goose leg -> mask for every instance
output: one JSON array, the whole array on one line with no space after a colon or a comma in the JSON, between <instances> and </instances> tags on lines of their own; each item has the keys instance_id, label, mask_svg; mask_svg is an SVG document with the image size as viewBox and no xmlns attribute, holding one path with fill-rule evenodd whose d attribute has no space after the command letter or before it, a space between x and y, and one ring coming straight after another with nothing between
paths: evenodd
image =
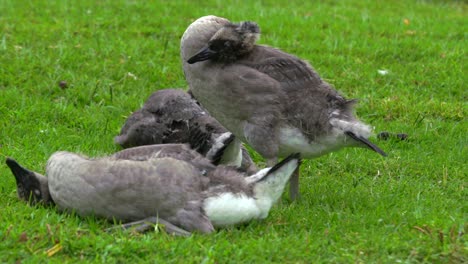
<instances>
[{"instance_id":1,"label":"goose leg","mask_svg":"<svg viewBox=\"0 0 468 264\"><path fill-rule=\"evenodd\" d=\"M299 198L300 198L299 191L299 166L298 166L291 176L290 181L290 192L289 190L290 195L290 199L293 201Z\"/></svg>"},{"instance_id":2,"label":"goose leg","mask_svg":"<svg viewBox=\"0 0 468 264\"><path fill-rule=\"evenodd\" d=\"M291 176L290 181L289 179L290 192L289 190L290 195L290 199L293 201L299 198L299 167L298 167ZM270 158L272 159L267 159L267 165L268 167L272 167L276 164L278 159L276 158Z\"/></svg>"},{"instance_id":3,"label":"goose leg","mask_svg":"<svg viewBox=\"0 0 468 264\"><path fill-rule=\"evenodd\" d=\"M290 192L289 190L291 202L299 198L299 167L298 167L291 176L289 182ZM274 166L277 162L277 158L267 159L267 166L270 167Z\"/></svg>"},{"instance_id":4,"label":"goose leg","mask_svg":"<svg viewBox=\"0 0 468 264\"><path fill-rule=\"evenodd\" d=\"M120 226L109 228L105 231L111 231L117 229L122 229L126 230L132 228L139 233L143 233L155 228L154 225L163 225L166 232L172 235L183 236L190 236L191 233L185 230L180 228L165 220L157 217L149 217L142 220L132 222L120 225Z\"/></svg>"}]
</instances>

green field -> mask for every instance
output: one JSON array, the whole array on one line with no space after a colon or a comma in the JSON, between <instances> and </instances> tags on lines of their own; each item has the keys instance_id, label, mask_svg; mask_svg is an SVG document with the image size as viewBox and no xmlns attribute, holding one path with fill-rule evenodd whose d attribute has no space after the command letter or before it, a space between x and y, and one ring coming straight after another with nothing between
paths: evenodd
<instances>
[{"instance_id":1,"label":"green field","mask_svg":"<svg viewBox=\"0 0 468 264\"><path fill-rule=\"evenodd\" d=\"M0 0L0 263L71 262L241 263L468 263L468 245L465 234L468 228L468 185L467 60L468 4L463 1L271 1L232 2L218 1L189 2L175 1L46 1ZM301 168L301 200L291 203L286 192L267 219L205 235L196 234L188 238L172 237L164 233L153 232L142 235L125 232L106 233L102 230L113 225L102 220L61 213L54 208L32 207L17 199L14 178L2 160L11 156L28 168L43 173L48 157L57 150L67 150L91 156L108 155L120 149L112 143L128 115L140 107L153 90L186 86L179 57L179 41L186 27L195 19L208 13L222 16L234 21L252 20L258 22L263 33L259 43L277 47L309 61L320 75L349 98L359 98L357 113L362 120L375 126L375 132L386 131L409 134L408 140L374 141L390 155L386 159L366 149L345 149L314 160L305 160ZM62 81L68 85L63 89L57 84ZM255 160L262 164L261 158L254 153ZM378 70L389 71L386 75L379 74Z\"/></svg>"}]
</instances>

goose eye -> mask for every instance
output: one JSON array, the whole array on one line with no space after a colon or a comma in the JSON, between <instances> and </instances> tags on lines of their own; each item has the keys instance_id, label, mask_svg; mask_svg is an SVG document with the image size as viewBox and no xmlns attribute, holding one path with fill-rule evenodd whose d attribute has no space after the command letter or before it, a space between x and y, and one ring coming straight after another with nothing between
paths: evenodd
<instances>
[{"instance_id":1,"label":"goose eye","mask_svg":"<svg viewBox=\"0 0 468 264\"><path fill-rule=\"evenodd\" d=\"M226 45L227 41L221 40L218 40L214 41L209 45L211 49L215 51L219 51L223 49Z\"/></svg>"},{"instance_id":2,"label":"goose eye","mask_svg":"<svg viewBox=\"0 0 468 264\"><path fill-rule=\"evenodd\" d=\"M223 47L220 45L213 45L212 44L211 49L217 51L221 49Z\"/></svg>"}]
</instances>

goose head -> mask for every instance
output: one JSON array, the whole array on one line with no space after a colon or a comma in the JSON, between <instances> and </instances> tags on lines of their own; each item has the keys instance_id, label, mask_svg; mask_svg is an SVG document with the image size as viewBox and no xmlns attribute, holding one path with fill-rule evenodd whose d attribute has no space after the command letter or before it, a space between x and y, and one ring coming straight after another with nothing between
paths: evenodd
<instances>
[{"instance_id":1,"label":"goose head","mask_svg":"<svg viewBox=\"0 0 468 264\"><path fill-rule=\"evenodd\" d=\"M199 19L190 25L184 34L181 42L182 58L190 64L207 60L212 60L224 62L230 62L235 60L252 51L260 35L260 27L254 22L247 21L238 23L232 23L225 19L212 16L208 16ZM205 34L195 34L202 31ZM198 46L198 50L193 48ZM188 60L186 56L191 56ZM202 46L200 47L201 42Z\"/></svg>"},{"instance_id":2,"label":"goose head","mask_svg":"<svg viewBox=\"0 0 468 264\"><path fill-rule=\"evenodd\" d=\"M53 201L50 195L47 178L40 174L29 170L24 168L20 165L13 159L7 157L6 163L12 172L14 176L16 181L18 197L23 200L30 202L32 204L40 203L47 204L52 204Z\"/></svg>"},{"instance_id":3,"label":"goose head","mask_svg":"<svg viewBox=\"0 0 468 264\"><path fill-rule=\"evenodd\" d=\"M217 31L225 25L230 24L230 21L224 18L208 15L210 16L204 16L199 18L189 25L189 26L185 31L181 38L181 47L180 45L181 58L184 63L192 56L206 46L209 41Z\"/></svg>"}]
</instances>

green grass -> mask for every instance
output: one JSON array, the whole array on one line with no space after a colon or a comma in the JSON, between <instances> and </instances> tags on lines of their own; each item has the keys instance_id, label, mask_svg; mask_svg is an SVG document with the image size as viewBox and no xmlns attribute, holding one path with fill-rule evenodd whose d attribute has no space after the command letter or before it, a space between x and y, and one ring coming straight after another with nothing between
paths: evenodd
<instances>
[{"instance_id":1,"label":"green grass","mask_svg":"<svg viewBox=\"0 0 468 264\"><path fill-rule=\"evenodd\" d=\"M466 236L468 215L467 174L467 77L466 55L468 23L466 2L451 1L322 1L244 2L206 1L202 3L123 1L16 1L0 0L0 158L10 156L32 169L43 173L47 158L56 150L68 150L92 156L105 155L120 150L112 141L127 116L139 107L154 90L173 87L186 87L179 56L179 40L185 29L195 19L208 13L223 16L233 21L251 20L258 22L262 30L261 43L275 46L309 60L322 76L348 97L361 99L357 111L361 119L374 125L376 131L404 132L410 136L408 141L381 141L377 143L390 154L387 159L362 149L347 149L313 160L304 161L301 171L301 201L290 204L286 193L267 219L205 235L177 238L159 232L140 235L122 232L106 233L101 230L112 225L98 219L80 217L41 207L31 207L17 199L14 179L4 163L0 163L0 262L131 262L224 263L228 262L325 263L460 263L468 261ZM50 257L44 252L58 244L62 248ZM58 81L67 81L68 89L60 89ZM384 77L376 72L382 68L390 73Z\"/></svg>"}]
</instances>

